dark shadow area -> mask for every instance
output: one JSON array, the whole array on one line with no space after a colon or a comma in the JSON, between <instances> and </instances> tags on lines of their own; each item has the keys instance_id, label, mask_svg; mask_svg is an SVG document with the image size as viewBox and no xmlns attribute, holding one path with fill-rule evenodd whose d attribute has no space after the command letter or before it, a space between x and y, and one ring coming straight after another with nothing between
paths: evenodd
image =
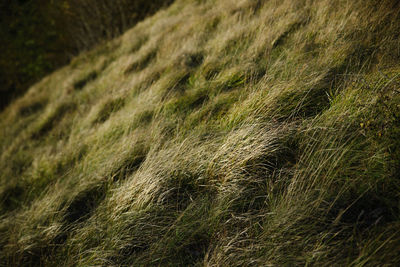
<instances>
[{"instance_id":1,"label":"dark shadow area","mask_svg":"<svg viewBox=\"0 0 400 267\"><path fill-rule=\"evenodd\" d=\"M137 72L142 70L148 66L156 57L157 53L156 50L153 50L145 54L131 64L124 72L125 75L128 75L134 72Z\"/></svg>"},{"instance_id":2,"label":"dark shadow area","mask_svg":"<svg viewBox=\"0 0 400 267\"><path fill-rule=\"evenodd\" d=\"M59 106L46 118L41 122L37 128L32 134L32 138L34 139L38 139L43 137L46 135L61 122L62 119L67 113L72 111L75 107L75 105L71 103L64 103Z\"/></svg>"},{"instance_id":3,"label":"dark shadow area","mask_svg":"<svg viewBox=\"0 0 400 267\"><path fill-rule=\"evenodd\" d=\"M72 201L68 206L66 210L64 220L68 223L74 223L81 222L89 218L94 211L105 198L107 189L104 185L100 185L102 186L97 186L93 188L88 189L79 193Z\"/></svg>"},{"instance_id":4,"label":"dark shadow area","mask_svg":"<svg viewBox=\"0 0 400 267\"><path fill-rule=\"evenodd\" d=\"M47 103L47 101L33 101L29 103L21 106L18 113L22 116L27 116L35 113L40 111L44 109Z\"/></svg>"},{"instance_id":5,"label":"dark shadow area","mask_svg":"<svg viewBox=\"0 0 400 267\"><path fill-rule=\"evenodd\" d=\"M141 143L137 143L129 154L111 171L110 176L112 181L115 182L122 181L126 179L131 175L137 170L139 169L141 165L146 159L149 149L149 147Z\"/></svg>"},{"instance_id":6,"label":"dark shadow area","mask_svg":"<svg viewBox=\"0 0 400 267\"><path fill-rule=\"evenodd\" d=\"M74 89L76 90L80 90L84 88L87 84L93 81L98 77L98 73L96 71L92 71L84 77L78 80L74 83Z\"/></svg>"},{"instance_id":7,"label":"dark shadow area","mask_svg":"<svg viewBox=\"0 0 400 267\"><path fill-rule=\"evenodd\" d=\"M24 190L22 186L18 185L8 185L0 194L0 210L1 214L12 211L19 207L21 198L24 193Z\"/></svg>"},{"instance_id":8,"label":"dark shadow area","mask_svg":"<svg viewBox=\"0 0 400 267\"><path fill-rule=\"evenodd\" d=\"M0 112L15 99L24 94L29 87L53 71L70 62L70 60L82 52L90 50L99 44L117 37L140 21L171 4L174 0L155 0L151 1L139 0L67 0L63 1L41 0L20 0L16 1L0 0L0 35L3 39L0 43L0 99ZM86 83L82 82L76 88L83 88Z\"/></svg>"},{"instance_id":9,"label":"dark shadow area","mask_svg":"<svg viewBox=\"0 0 400 267\"><path fill-rule=\"evenodd\" d=\"M124 105L125 103L124 99L120 98L115 98L117 99L112 99L105 103L104 104L97 115L97 116L93 122L94 123L102 123L108 120L112 113L119 111Z\"/></svg>"}]
</instances>

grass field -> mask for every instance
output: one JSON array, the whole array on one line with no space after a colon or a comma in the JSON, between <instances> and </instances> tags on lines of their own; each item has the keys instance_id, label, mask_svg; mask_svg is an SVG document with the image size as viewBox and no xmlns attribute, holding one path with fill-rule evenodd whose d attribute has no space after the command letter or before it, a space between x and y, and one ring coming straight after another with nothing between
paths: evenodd
<instances>
[{"instance_id":1,"label":"grass field","mask_svg":"<svg viewBox=\"0 0 400 267\"><path fill-rule=\"evenodd\" d=\"M177 0L174 4L140 23L122 36L74 59L72 63L43 79L0 114L0 265L13 266L399 266L400 259L400 5L398 1L352 0L270 0Z\"/></svg>"}]
</instances>

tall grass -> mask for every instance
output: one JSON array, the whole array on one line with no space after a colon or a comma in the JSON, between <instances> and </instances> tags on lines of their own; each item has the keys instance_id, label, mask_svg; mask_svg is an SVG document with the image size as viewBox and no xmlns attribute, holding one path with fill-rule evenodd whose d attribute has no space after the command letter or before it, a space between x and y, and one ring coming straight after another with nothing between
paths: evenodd
<instances>
[{"instance_id":1,"label":"tall grass","mask_svg":"<svg viewBox=\"0 0 400 267\"><path fill-rule=\"evenodd\" d=\"M304 265L397 266L400 261L399 203L398 184L399 142L399 51L400 9L396 1L254 1L179 1L136 26L121 37L77 58L68 66L43 79L0 115L0 169L0 225L1 263L8 266L153 266L259 266Z\"/></svg>"}]
</instances>

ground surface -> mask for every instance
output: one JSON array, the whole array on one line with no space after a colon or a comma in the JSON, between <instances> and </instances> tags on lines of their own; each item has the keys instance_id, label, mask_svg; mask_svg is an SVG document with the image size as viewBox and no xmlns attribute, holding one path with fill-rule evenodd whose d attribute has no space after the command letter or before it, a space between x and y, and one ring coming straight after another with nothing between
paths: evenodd
<instances>
[{"instance_id":1,"label":"ground surface","mask_svg":"<svg viewBox=\"0 0 400 267\"><path fill-rule=\"evenodd\" d=\"M288 0L284 1L178 0L172 6L139 24L121 37L77 58L68 66L45 78L0 114L0 264L7 266L257 266L308 265L395 266L400 263L400 220L399 213L400 119L400 7L397 1Z\"/></svg>"}]
</instances>

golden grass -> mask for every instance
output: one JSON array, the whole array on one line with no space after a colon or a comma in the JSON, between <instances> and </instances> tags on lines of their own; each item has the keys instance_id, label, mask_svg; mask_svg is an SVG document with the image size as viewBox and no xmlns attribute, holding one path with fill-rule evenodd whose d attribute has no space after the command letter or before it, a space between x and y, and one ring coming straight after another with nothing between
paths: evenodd
<instances>
[{"instance_id":1,"label":"golden grass","mask_svg":"<svg viewBox=\"0 0 400 267\"><path fill-rule=\"evenodd\" d=\"M121 37L80 56L70 64L42 80L0 114L0 262L6 266L189 266L209 266L352 265L356 266L397 265L400 261L398 177L400 154L398 114L399 110L400 8L396 1L331 1L177 0L173 5L140 23Z\"/></svg>"}]
</instances>

